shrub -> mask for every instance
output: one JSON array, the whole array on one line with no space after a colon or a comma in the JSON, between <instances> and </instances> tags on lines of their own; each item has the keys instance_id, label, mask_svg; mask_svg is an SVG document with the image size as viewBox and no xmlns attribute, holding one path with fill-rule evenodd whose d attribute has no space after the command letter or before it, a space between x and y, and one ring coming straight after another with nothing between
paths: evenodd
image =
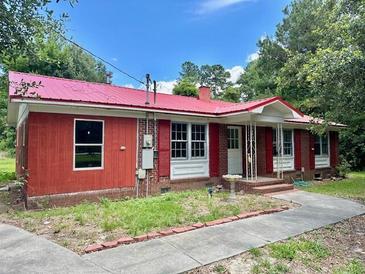
<instances>
[{"instance_id":1,"label":"shrub","mask_svg":"<svg viewBox=\"0 0 365 274\"><path fill-rule=\"evenodd\" d=\"M337 174L341 177L346 177L346 176L351 170L351 165L344 159L342 159L340 163L336 166L336 170Z\"/></svg>"}]
</instances>

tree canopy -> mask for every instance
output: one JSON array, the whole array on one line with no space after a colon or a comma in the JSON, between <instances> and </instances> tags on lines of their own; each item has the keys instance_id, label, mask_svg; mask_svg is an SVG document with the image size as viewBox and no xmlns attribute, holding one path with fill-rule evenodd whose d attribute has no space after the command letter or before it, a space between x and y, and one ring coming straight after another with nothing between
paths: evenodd
<instances>
[{"instance_id":1,"label":"tree canopy","mask_svg":"<svg viewBox=\"0 0 365 274\"><path fill-rule=\"evenodd\" d=\"M325 119L325 121L333 121L347 124L349 128L341 133L341 153L348 162L354 167L365 166L365 136L364 132L365 120L365 114L364 110L365 100L365 1L335 0L294 0L284 11L285 18L278 26L274 38L267 37L258 43L259 53L259 58L248 65L239 82L242 93L249 99L270 95L279 95L292 103L308 114Z\"/></svg>"},{"instance_id":2,"label":"tree canopy","mask_svg":"<svg viewBox=\"0 0 365 274\"><path fill-rule=\"evenodd\" d=\"M53 11L47 8L50 1L46 0L31 0L27 1L13 0L5 0L0 3L0 22L1 26L0 31L0 67L1 71L0 82L0 150L10 150L13 154L15 135L13 129L8 127L6 123L8 87L7 74L9 70L35 73L45 75L98 82L106 82L106 67L100 62L96 60L90 55L74 45L66 43L58 34L64 32L64 22L62 18L56 19L52 17ZM76 1L70 1L71 4Z\"/></svg>"}]
</instances>

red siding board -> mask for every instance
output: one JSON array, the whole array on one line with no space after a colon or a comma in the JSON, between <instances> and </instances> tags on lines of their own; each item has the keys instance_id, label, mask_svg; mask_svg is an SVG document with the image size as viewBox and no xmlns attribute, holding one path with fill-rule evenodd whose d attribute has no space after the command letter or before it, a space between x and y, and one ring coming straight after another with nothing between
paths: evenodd
<instances>
[{"instance_id":1,"label":"red siding board","mask_svg":"<svg viewBox=\"0 0 365 274\"><path fill-rule=\"evenodd\" d=\"M266 127L265 130L265 141L266 159L266 173L273 173L273 134L273 129L270 127Z\"/></svg>"},{"instance_id":2,"label":"red siding board","mask_svg":"<svg viewBox=\"0 0 365 274\"><path fill-rule=\"evenodd\" d=\"M335 168L337 166L338 162L338 132L330 132L330 163L331 167Z\"/></svg>"},{"instance_id":3,"label":"red siding board","mask_svg":"<svg viewBox=\"0 0 365 274\"><path fill-rule=\"evenodd\" d=\"M171 122L168 120L159 120L158 137L158 148L159 152L158 169L158 176L161 177L169 177L170 175L170 128Z\"/></svg>"},{"instance_id":4,"label":"red siding board","mask_svg":"<svg viewBox=\"0 0 365 274\"><path fill-rule=\"evenodd\" d=\"M27 192L28 196L37 196L51 194L67 193L94 190L129 187L133 187L135 183L135 164L129 164L136 162L136 119L128 118L71 115L42 113L29 113L29 120L29 155L28 160L29 176L27 188ZM73 144L74 118L82 118L104 120L104 168L100 170L89 170L73 171ZM121 145L126 146L126 150L122 151L120 149Z\"/></svg>"},{"instance_id":5,"label":"red siding board","mask_svg":"<svg viewBox=\"0 0 365 274\"><path fill-rule=\"evenodd\" d=\"M314 149L315 137L314 135L310 133L309 136L309 167L311 170L315 169L315 151Z\"/></svg>"},{"instance_id":6,"label":"red siding board","mask_svg":"<svg viewBox=\"0 0 365 274\"><path fill-rule=\"evenodd\" d=\"M301 130L299 129L295 129L294 132L294 154L295 158L294 160L295 170L301 170L302 165L301 160Z\"/></svg>"},{"instance_id":7,"label":"red siding board","mask_svg":"<svg viewBox=\"0 0 365 274\"><path fill-rule=\"evenodd\" d=\"M218 177L219 175L219 124L214 123L210 123L209 126L209 163L210 177Z\"/></svg>"}]
</instances>

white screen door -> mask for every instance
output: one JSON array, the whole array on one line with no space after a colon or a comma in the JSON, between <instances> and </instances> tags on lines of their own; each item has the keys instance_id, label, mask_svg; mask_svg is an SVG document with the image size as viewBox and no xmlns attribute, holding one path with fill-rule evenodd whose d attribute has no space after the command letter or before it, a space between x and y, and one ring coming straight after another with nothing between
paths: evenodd
<instances>
[{"instance_id":1,"label":"white screen door","mask_svg":"<svg viewBox=\"0 0 365 274\"><path fill-rule=\"evenodd\" d=\"M242 168L242 136L241 127L228 126L228 131L227 136L228 158L228 173L232 175L242 174L243 173Z\"/></svg>"}]
</instances>

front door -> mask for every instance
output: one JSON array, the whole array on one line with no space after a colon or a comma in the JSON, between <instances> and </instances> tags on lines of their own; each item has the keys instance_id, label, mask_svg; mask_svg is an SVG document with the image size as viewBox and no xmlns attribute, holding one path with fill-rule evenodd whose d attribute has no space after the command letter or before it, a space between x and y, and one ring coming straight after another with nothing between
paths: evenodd
<instances>
[{"instance_id":1,"label":"front door","mask_svg":"<svg viewBox=\"0 0 365 274\"><path fill-rule=\"evenodd\" d=\"M229 126L228 129L227 139L228 153L228 173L232 175L242 174L243 173L242 168L242 131L241 133L242 128L241 127L233 126Z\"/></svg>"}]
</instances>

